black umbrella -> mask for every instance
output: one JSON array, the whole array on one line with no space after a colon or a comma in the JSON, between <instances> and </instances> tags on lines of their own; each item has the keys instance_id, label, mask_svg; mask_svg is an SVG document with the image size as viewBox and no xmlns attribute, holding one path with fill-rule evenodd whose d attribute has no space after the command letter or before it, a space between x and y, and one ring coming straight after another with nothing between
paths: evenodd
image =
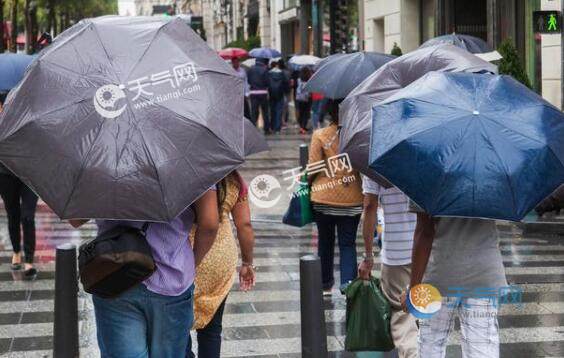
<instances>
[{"instance_id":1,"label":"black umbrella","mask_svg":"<svg viewBox=\"0 0 564 358\"><path fill-rule=\"evenodd\" d=\"M381 66L395 58L395 56L373 52L357 52L348 54L336 54L323 59L317 68L314 74L307 83L305 90L309 92L318 92L323 93L325 97L333 99L340 99L344 98L358 85L370 75L381 67Z\"/></svg>"},{"instance_id":2,"label":"black umbrella","mask_svg":"<svg viewBox=\"0 0 564 358\"><path fill-rule=\"evenodd\" d=\"M62 218L96 218L159 221L170 221L210 187L243 163L245 154L243 104L243 80L181 19L166 20L161 18L109 16L81 21L63 33L38 56L10 97L0 120L0 160L27 184Z\"/></svg>"}]
</instances>

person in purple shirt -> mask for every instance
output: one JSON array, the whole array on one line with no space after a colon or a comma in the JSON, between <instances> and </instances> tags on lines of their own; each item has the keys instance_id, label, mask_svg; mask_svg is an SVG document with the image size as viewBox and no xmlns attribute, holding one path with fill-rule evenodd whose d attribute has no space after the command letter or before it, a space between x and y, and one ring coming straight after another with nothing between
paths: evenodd
<instances>
[{"instance_id":1,"label":"person in purple shirt","mask_svg":"<svg viewBox=\"0 0 564 358\"><path fill-rule=\"evenodd\" d=\"M97 330L97 338L102 358L139 358L144 357L177 358L185 353L188 342L188 335L193 323L193 297L195 269L211 247L216 236L219 223L217 196L214 189L210 189L191 206L169 223L149 223L146 234L147 240L151 248L156 267L155 272L142 283L115 298L108 299L93 295L93 299ZM143 226L144 222L97 220L98 230L102 233L117 225ZM193 248L189 243L188 238L193 223L197 223ZM78 227L84 224L87 220L70 220L71 225Z\"/></svg>"}]
</instances>

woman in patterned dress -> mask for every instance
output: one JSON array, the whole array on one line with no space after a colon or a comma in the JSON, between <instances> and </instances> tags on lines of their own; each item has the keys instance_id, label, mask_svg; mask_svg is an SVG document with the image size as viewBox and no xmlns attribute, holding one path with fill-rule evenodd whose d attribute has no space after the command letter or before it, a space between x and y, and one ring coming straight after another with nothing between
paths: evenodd
<instances>
[{"instance_id":1,"label":"woman in patterned dress","mask_svg":"<svg viewBox=\"0 0 564 358\"><path fill-rule=\"evenodd\" d=\"M220 221L218 233L215 242L196 270L196 276L194 296L194 308L195 322L193 328L197 330L198 350L198 357L205 358L219 358L221 346L222 318L226 299L234 281L238 259L238 252L230 220L231 215L236 229L238 242L241 250L242 264L239 273L240 290L247 291L255 285L255 277L253 261L254 233L251 224L246 185L238 172L233 171L217 185L217 191L220 214ZM186 356L195 358L190 340ZM190 239L193 239L194 227Z\"/></svg>"}]
</instances>

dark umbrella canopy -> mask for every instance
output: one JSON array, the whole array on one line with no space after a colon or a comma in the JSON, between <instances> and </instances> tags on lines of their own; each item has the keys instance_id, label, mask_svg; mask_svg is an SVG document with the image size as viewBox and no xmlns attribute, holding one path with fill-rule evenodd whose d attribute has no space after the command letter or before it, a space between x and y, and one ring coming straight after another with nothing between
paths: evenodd
<instances>
[{"instance_id":1,"label":"dark umbrella canopy","mask_svg":"<svg viewBox=\"0 0 564 358\"><path fill-rule=\"evenodd\" d=\"M6 92L14 88L23 77L26 70L29 65L33 60L35 56L22 54L12 54L7 53L3 54L0 54L0 92Z\"/></svg>"},{"instance_id":2,"label":"dark umbrella canopy","mask_svg":"<svg viewBox=\"0 0 564 358\"><path fill-rule=\"evenodd\" d=\"M264 137L264 136L258 129L249 119L245 118L244 121L244 151L245 157L262 152L267 151L270 149L267 142Z\"/></svg>"},{"instance_id":3,"label":"dark umbrella canopy","mask_svg":"<svg viewBox=\"0 0 564 358\"><path fill-rule=\"evenodd\" d=\"M431 72L373 108L373 121L370 166L392 182L430 215L486 218L519 221L541 201L564 182L564 114L539 96L509 76L463 73L449 73Z\"/></svg>"},{"instance_id":4,"label":"dark umbrella canopy","mask_svg":"<svg viewBox=\"0 0 564 358\"><path fill-rule=\"evenodd\" d=\"M497 73L497 66L480 59L464 50L448 44L415 50L391 61L384 65L376 72L370 76L350 93L340 106L340 123L342 127L340 133L340 151L349 154L352 165L364 174L386 186L390 185L368 167L368 161L372 120L372 106L380 102L431 71L458 72L482 72Z\"/></svg>"},{"instance_id":5,"label":"dark umbrella canopy","mask_svg":"<svg viewBox=\"0 0 564 358\"><path fill-rule=\"evenodd\" d=\"M307 83L305 90L309 92L318 92L323 93L325 97L333 99L340 99L344 98L358 85L374 72L386 63L395 58L395 56L372 52L358 52L347 54L336 54L328 57L322 61L311 78Z\"/></svg>"},{"instance_id":6,"label":"dark umbrella canopy","mask_svg":"<svg viewBox=\"0 0 564 358\"><path fill-rule=\"evenodd\" d=\"M33 62L24 78L9 96L5 110L0 118L0 160L36 192L62 218L95 218L170 221L210 187L242 163L244 159L243 83L236 73L179 18L171 21L155 18L109 16L82 21L63 33Z\"/></svg>"},{"instance_id":7,"label":"dark umbrella canopy","mask_svg":"<svg viewBox=\"0 0 564 358\"><path fill-rule=\"evenodd\" d=\"M469 52L475 54L479 54L494 51L484 40L470 35L466 35L453 33L454 34L450 34L436 37L428 40L419 47L422 48L435 46L439 44L449 44L463 49Z\"/></svg>"}]
</instances>

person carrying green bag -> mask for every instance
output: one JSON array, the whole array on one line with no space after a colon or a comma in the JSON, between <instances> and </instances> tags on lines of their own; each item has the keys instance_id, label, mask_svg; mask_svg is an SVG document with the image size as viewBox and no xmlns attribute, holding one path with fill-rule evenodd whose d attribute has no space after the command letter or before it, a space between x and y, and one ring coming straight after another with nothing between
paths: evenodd
<instances>
[{"instance_id":1,"label":"person carrying green bag","mask_svg":"<svg viewBox=\"0 0 564 358\"><path fill-rule=\"evenodd\" d=\"M312 222L313 222L313 215L311 206L310 195L311 190L307 180L307 174L305 174L300 181L297 189L292 195L288 209L283 217L283 223L291 226L302 227Z\"/></svg>"},{"instance_id":2,"label":"person carrying green bag","mask_svg":"<svg viewBox=\"0 0 564 358\"><path fill-rule=\"evenodd\" d=\"M395 347L392 339L390 326L391 310L390 305L380 290L380 281L376 278L372 277L368 280L356 279L343 289L346 296L346 330L345 349L348 351L376 351L383 352L392 350Z\"/></svg>"}]
</instances>

